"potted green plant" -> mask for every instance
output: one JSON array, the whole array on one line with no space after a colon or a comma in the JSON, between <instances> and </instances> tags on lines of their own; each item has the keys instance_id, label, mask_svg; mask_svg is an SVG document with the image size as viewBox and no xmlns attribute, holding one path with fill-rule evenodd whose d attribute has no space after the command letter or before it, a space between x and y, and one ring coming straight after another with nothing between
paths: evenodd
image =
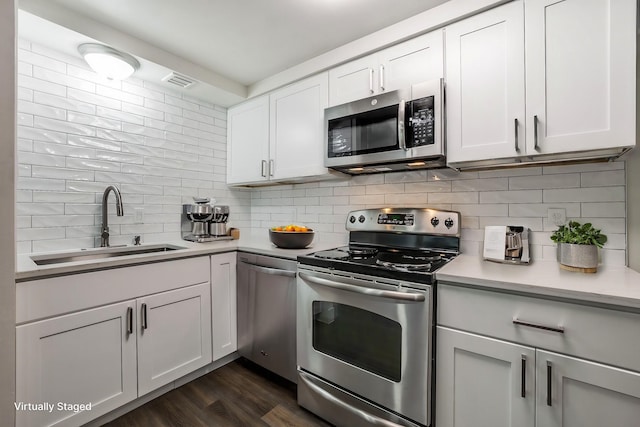
<instances>
[{"instance_id":1,"label":"potted green plant","mask_svg":"<svg viewBox=\"0 0 640 427\"><path fill-rule=\"evenodd\" d=\"M606 235L602 234L600 229L595 229L591 223L587 223L581 224L576 221L571 221L566 225L562 225L551 234L551 240L557 243L557 258L561 268L573 271L578 271L592 273L597 272L598 258L598 248L602 248L607 239Z\"/></svg>"}]
</instances>

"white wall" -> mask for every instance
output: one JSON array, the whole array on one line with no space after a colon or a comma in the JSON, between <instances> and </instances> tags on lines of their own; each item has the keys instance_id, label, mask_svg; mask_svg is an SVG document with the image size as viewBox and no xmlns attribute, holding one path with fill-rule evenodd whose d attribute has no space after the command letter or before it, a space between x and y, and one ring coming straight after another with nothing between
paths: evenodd
<instances>
[{"instance_id":1,"label":"white wall","mask_svg":"<svg viewBox=\"0 0 640 427\"><path fill-rule=\"evenodd\" d=\"M15 282L15 258L14 221L15 211L14 204L15 144L15 2L10 0L0 2L0 130L0 201L0 271L0 424L13 427L15 411Z\"/></svg>"},{"instance_id":2,"label":"white wall","mask_svg":"<svg viewBox=\"0 0 640 427\"><path fill-rule=\"evenodd\" d=\"M592 223L608 235L608 242L602 252L602 263L625 266L625 162L580 165L535 167L518 169L459 173L449 169L381 174L355 177L347 181L303 184L255 189L252 194L252 227L262 229L276 225L291 223L305 224L315 229L321 238L346 238L344 225L347 213L354 209L388 206L423 207L450 209L461 212L463 221L462 252L479 254L485 225L524 225L532 230L532 252L534 259L555 259L555 248L549 237L556 226L547 220L548 208L564 208L569 219Z\"/></svg>"},{"instance_id":3,"label":"white wall","mask_svg":"<svg viewBox=\"0 0 640 427\"><path fill-rule=\"evenodd\" d=\"M79 57L72 57L20 39L18 55L18 146L17 225L18 253L40 252L99 245L102 193L109 184L116 184L122 192L125 216L115 216L114 195L109 198L110 244L130 244L134 235L142 235L143 242L163 241L179 239L181 204L192 202L192 196L216 198L217 203L230 205L232 226L248 226L250 218L250 195L247 191L229 190L226 185L226 109L172 92L151 83L133 78L120 82L106 80L93 73ZM135 210L143 210L143 223L136 222Z\"/></svg>"}]
</instances>

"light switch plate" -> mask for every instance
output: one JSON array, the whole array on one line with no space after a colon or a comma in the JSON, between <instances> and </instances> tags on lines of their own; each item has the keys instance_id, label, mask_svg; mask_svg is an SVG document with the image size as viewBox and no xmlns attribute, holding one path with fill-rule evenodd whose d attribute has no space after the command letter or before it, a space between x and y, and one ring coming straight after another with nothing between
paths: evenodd
<instances>
[{"instance_id":1,"label":"light switch plate","mask_svg":"<svg viewBox=\"0 0 640 427\"><path fill-rule=\"evenodd\" d=\"M134 208L134 213L135 215L134 222L138 224L143 223L144 219L144 212L143 208Z\"/></svg>"},{"instance_id":2,"label":"light switch plate","mask_svg":"<svg viewBox=\"0 0 640 427\"><path fill-rule=\"evenodd\" d=\"M558 226L565 224L566 220L566 210L563 208L549 208L548 211L548 220L555 225Z\"/></svg>"}]
</instances>

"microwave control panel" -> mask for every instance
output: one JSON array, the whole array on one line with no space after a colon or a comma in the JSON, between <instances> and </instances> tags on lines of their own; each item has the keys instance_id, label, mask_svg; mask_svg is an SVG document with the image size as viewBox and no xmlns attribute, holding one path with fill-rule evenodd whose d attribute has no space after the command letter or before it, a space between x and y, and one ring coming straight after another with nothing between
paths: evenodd
<instances>
[{"instance_id":1,"label":"microwave control panel","mask_svg":"<svg viewBox=\"0 0 640 427\"><path fill-rule=\"evenodd\" d=\"M435 123L434 96L431 96L407 102L406 107L406 115L408 116L406 122L408 125L407 146L414 147L435 144Z\"/></svg>"}]
</instances>

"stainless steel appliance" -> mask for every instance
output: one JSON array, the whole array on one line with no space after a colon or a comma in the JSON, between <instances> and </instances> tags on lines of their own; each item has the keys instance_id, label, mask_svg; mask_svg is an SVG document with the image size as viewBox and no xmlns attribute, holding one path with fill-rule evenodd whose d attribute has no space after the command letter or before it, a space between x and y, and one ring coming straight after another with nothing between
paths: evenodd
<instances>
[{"instance_id":1,"label":"stainless steel appliance","mask_svg":"<svg viewBox=\"0 0 640 427\"><path fill-rule=\"evenodd\" d=\"M206 242L218 240L228 240L233 237L227 235L226 224L229 217L229 207L224 205L218 206L211 206L209 198L198 198L194 197L194 204L184 204L181 217L181 232L183 240L198 242Z\"/></svg>"},{"instance_id":2,"label":"stainless steel appliance","mask_svg":"<svg viewBox=\"0 0 640 427\"><path fill-rule=\"evenodd\" d=\"M237 316L238 350L240 355L291 381L296 382L296 261L239 252L238 257L237 300L238 310Z\"/></svg>"},{"instance_id":3,"label":"stainless steel appliance","mask_svg":"<svg viewBox=\"0 0 640 427\"><path fill-rule=\"evenodd\" d=\"M325 138L327 142L325 166L350 174L357 174L441 167L445 165L443 133L443 80L436 80L413 85L410 90L404 91L397 90L357 101L332 107L325 110L326 133Z\"/></svg>"},{"instance_id":4,"label":"stainless steel appliance","mask_svg":"<svg viewBox=\"0 0 640 427\"><path fill-rule=\"evenodd\" d=\"M298 343L298 404L339 426L429 426L432 422L434 322L435 271L459 254L460 228L460 213L433 209L384 208L353 211L347 216L346 227L349 232L349 245L298 257L297 339Z\"/></svg>"},{"instance_id":5,"label":"stainless steel appliance","mask_svg":"<svg viewBox=\"0 0 640 427\"><path fill-rule=\"evenodd\" d=\"M485 229L483 256L485 260L504 263L517 264L529 264L531 261L529 243L529 228L522 226L487 226Z\"/></svg>"}]
</instances>

